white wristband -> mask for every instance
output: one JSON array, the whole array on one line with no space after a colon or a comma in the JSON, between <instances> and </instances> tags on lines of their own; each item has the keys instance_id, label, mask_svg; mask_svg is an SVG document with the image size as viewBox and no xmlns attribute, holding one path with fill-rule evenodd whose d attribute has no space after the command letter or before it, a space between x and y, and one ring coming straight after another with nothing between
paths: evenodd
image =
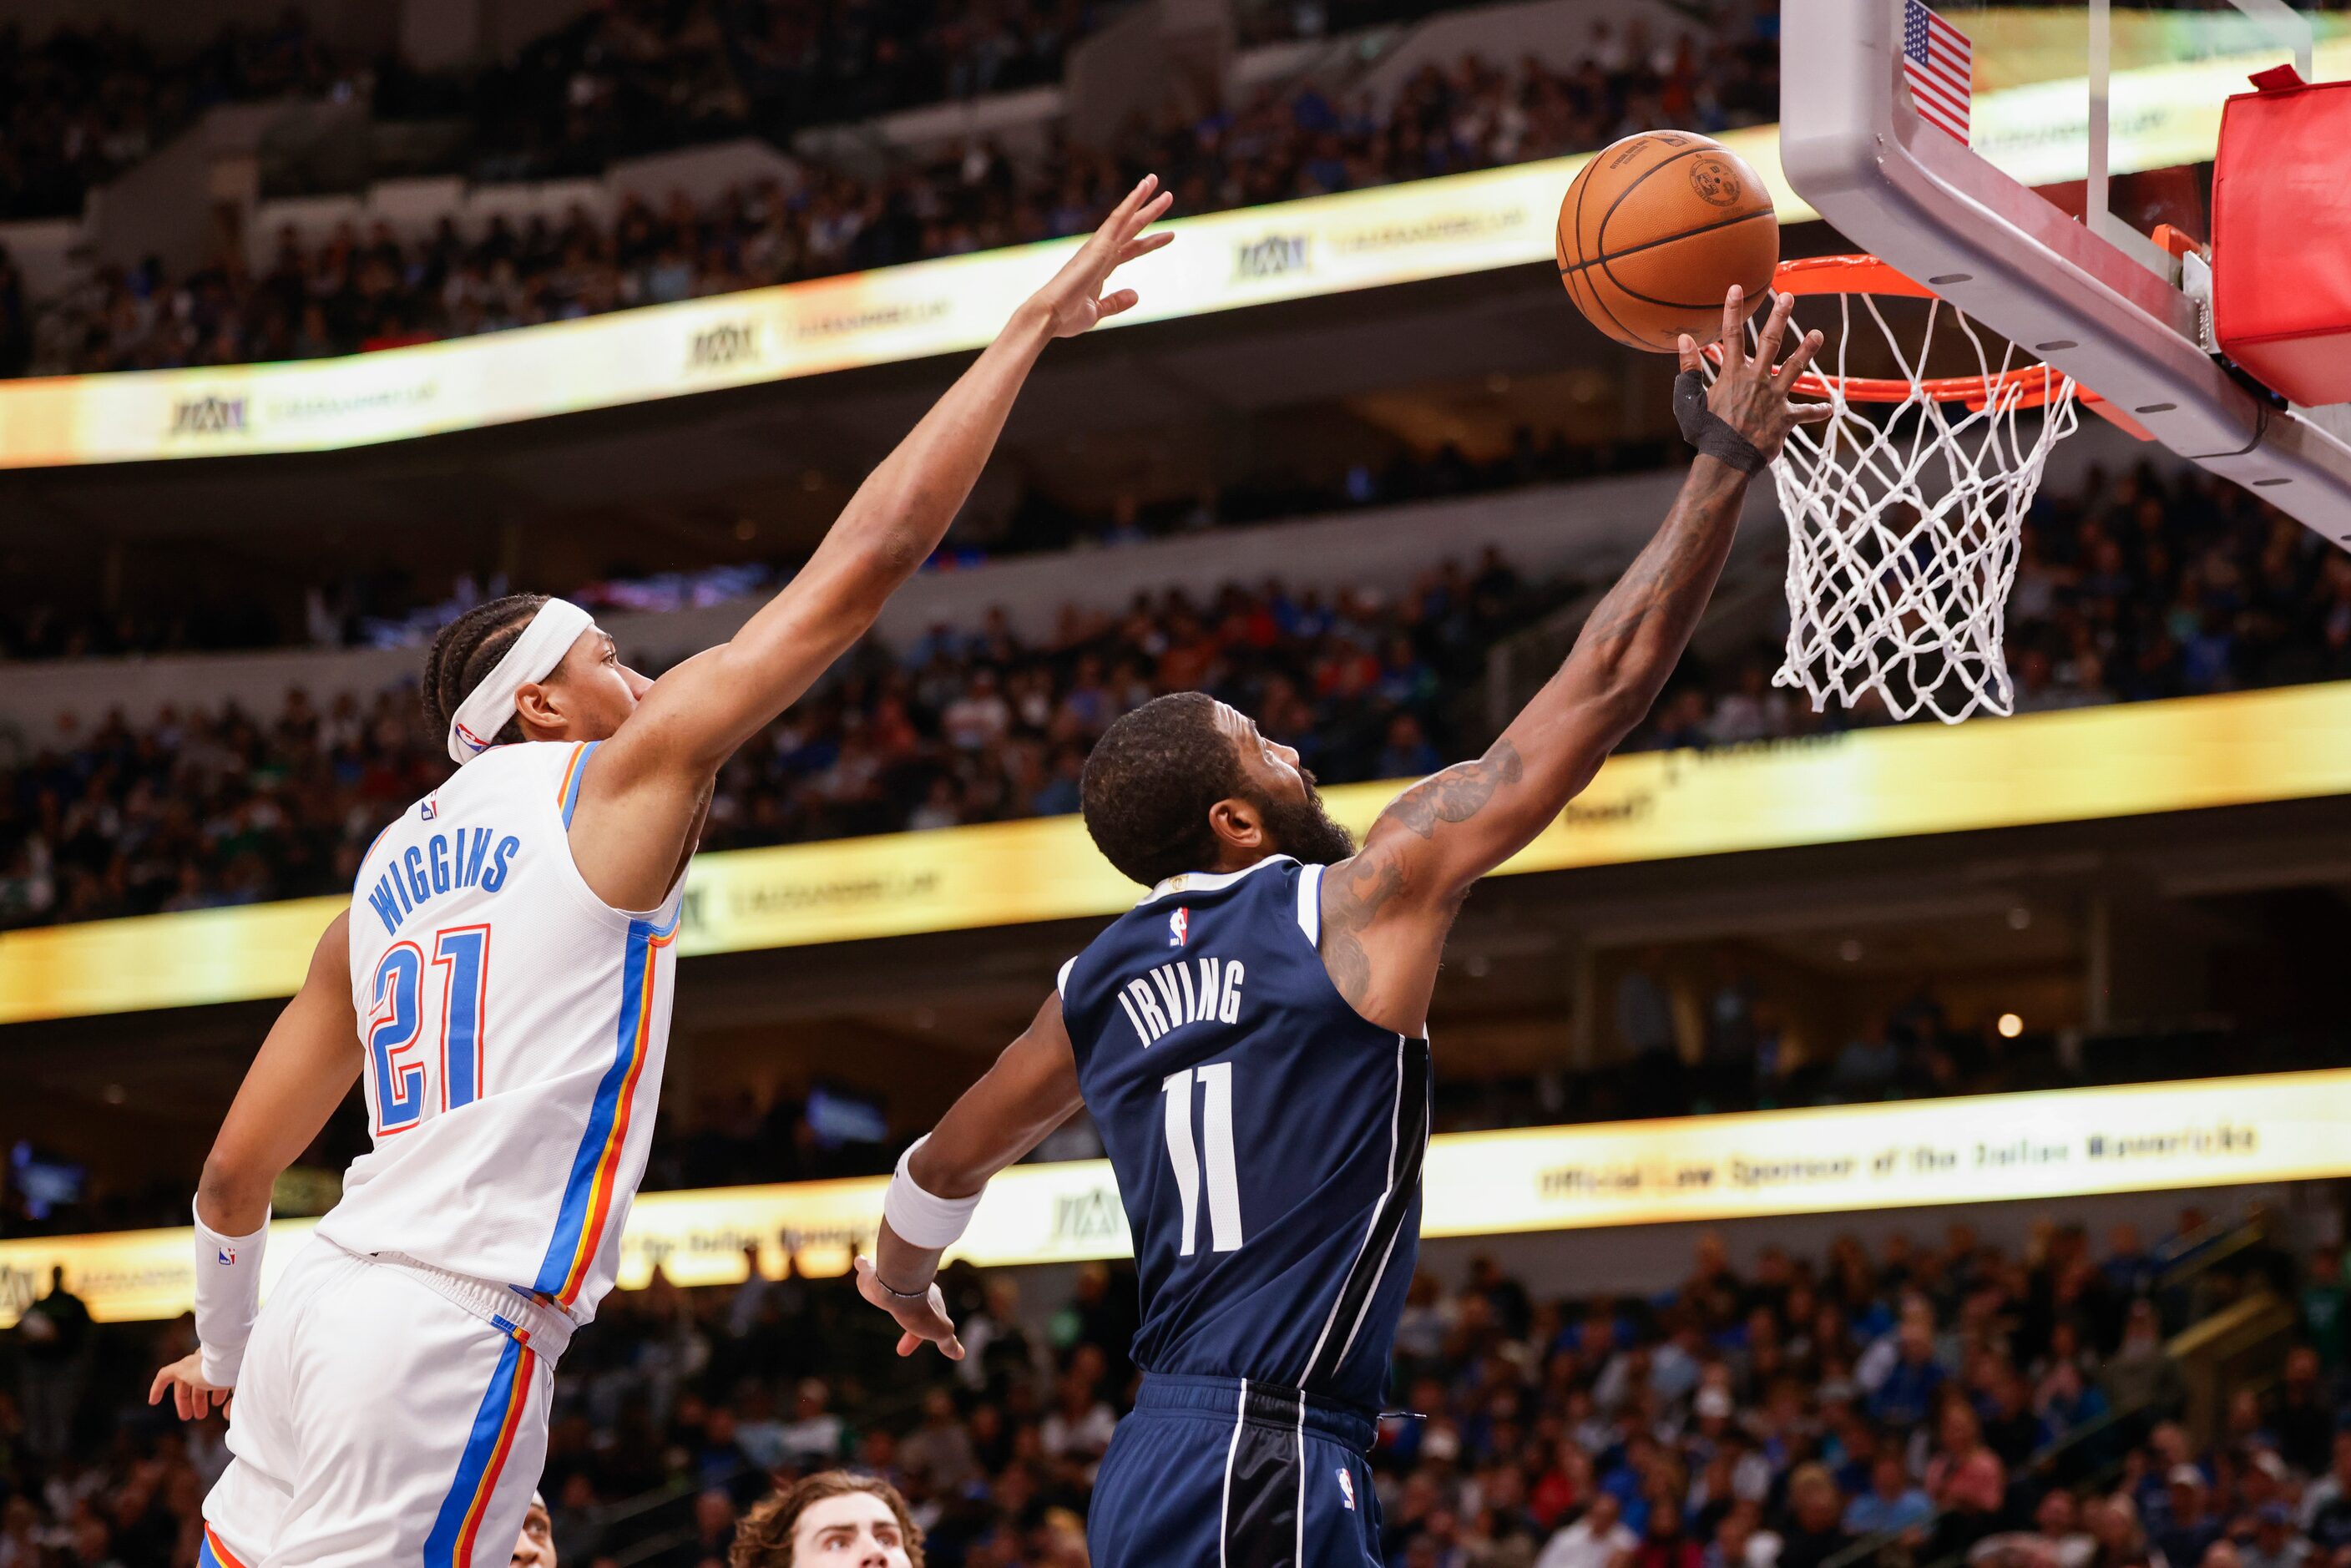
<instances>
[{"instance_id":1,"label":"white wristband","mask_svg":"<svg viewBox=\"0 0 2351 1568\"><path fill-rule=\"evenodd\" d=\"M198 1210L194 1213L195 1315L201 1358L201 1374L205 1383L216 1388L234 1387L259 1304L261 1265L269 1221L266 1213L262 1227L248 1236L230 1238L210 1228Z\"/></svg>"},{"instance_id":2,"label":"white wristband","mask_svg":"<svg viewBox=\"0 0 2351 1568\"><path fill-rule=\"evenodd\" d=\"M927 1135L913 1144L901 1159L885 1195L884 1217L892 1231L909 1245L925 1249L946 1249L961 1238L980 1201L980 1193L956 1199L942 1198L924 1190L910 1175L910 1163L915 1152L927 1144Z\"/></svg>"}]
</instances>

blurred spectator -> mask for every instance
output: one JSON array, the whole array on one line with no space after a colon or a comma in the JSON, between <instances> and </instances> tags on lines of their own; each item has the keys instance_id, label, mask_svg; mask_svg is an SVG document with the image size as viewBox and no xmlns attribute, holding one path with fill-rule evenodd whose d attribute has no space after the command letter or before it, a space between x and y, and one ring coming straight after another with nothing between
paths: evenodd
<instances>
[{"instance_id":1,"label":"blurred spectator","mask_svg":"<svg viewBox=\"0 0 2351 1568\"><path fill-rule=\"evenodd\" d=\"M2094 1499L2084 1510L2084 1521L2095 1543L2088 1568L2150 1568L2160 1560L2150 1552L2136 1508L2126 1492Z\"/></svg>"},{"instance_id":2,"label":"blurred spectator","mask_svg":"<svg viewBox=\"0 0 2351 1568\"><path fill-rule=\"evenodd\" d=\"M2312 1551L2310 1543L2296 1531L2291 1509L2283 1500L2262 1503L2252 1515L2251 1539L2236 1543L2241 1568L2301 1568Z\"/></svg>"},{"instance_id":3,"label":"blurred spectator","mask_svg":"<svg viewBox=\"0 0 2351 1568\"><path fill-rule=\"evenodd\" d=\"M1604 1491L1595 1495L1581 1517L1552 1537L1535 1560L1535 1568L1614 1568L1638 1548L1641 1540L1622 1521L1621 1506L1614 1493Z\"/></svg>"},{"instance_id":4,"label":"blurred spectator","mask_svg":"<svg viewBox=\"0 0 2351 1568\"><path fill-rule=\"evenodd\" d=\"M2164 1350L2158 1320L2153 1302L2141 1297L2129 1304L2121 1344L2105 1363L2100 1376L2111 1405L2121 1411L2174 1404L2179 1390L2179 1373Z\"/></svg>"},{"instance_id":5,"label":"blurred spectator","mask_svg":"<svg viewBox=\"0 0 2351 1568\"><path fill-rule=\"evenodd\" d=\"M2346 1297L2344 1263L2340 1248L2324 1245L2314 1251L2297 1300L2304 1332L2319 1359L2322 1370L2331 1376L2340 1374L2345 1368L2346 1342Z\"/></svg>"},{"instance_id":6,"label":"blurred spectator","mask_svg":"<svg viewBox=\"0 0 2351 1568\"><path fill-rule=\"evenodd\" d=\"M2203 1472L2193 1464L2183 1463L2173 1466L2166 1476L2168 1499L2168 1523L2157 1532L2154 1543L2169 1563L2204 1563L2209 1550L2222 1539L2225 1525L2209 1508L2209 1485Z\"/></svg>"},{"instance_id":7,"label":"blurred spectator","mask_svg":"<svg viewBox=\"0 0 2351 1568\"><path fill-rule=\"evenodd\" d=\"M2305 1474L2316 1474L2327 1467L2338 1416L2322 1386L2322 1362L2317 1349L2301 1344L2288 1354L2281 1387L2263 1417L2267 1429L2276 1436L2276 1457ZM2275 1568L2274 1564L2254 1564L2249 1559L2246 1568Z\"/></svg>"},{"instance_id":8,"label":"blurred spectator","mask_svg":"<svg viewBox=\"0 0 2351 1568\"><path fill-rule=\"evenodd\" d=\"M779 1437L782 1463L801 1465L827 1463L842 1456L846 1428L841 1417L828 1408L831 1396L828 1384L820 1378L810 1377L799 1384L792 1418L783 1428Z\"/></svg>"},{"instance_id":9,"label":"blurred spectator","mask_svg":"<svg viewBox=\"0 0 2351 1568\"><path fill-rule=\"evenodd\" d=\"M1788 1482L1790 1526L1783 1533L1779 1568L1817 1568L1852 1544L1852 1538L1840 1521L1844 1506L1834 1479L1825 1466L1815 1463L1799 1467Z\"/></svg>"},{"instance_id":10,"label":"blurred spectator","mask_svg":"<svg viewBox=\"0 0 2351 1568\"><path fill-rule=\"evenodd\" d=\"M53 1460L68 1453L89 1377L92 1320L87 1305L66 1287L63 1268L53 1268L47 1291L25 1310L16 1330L23 1343L22 1399L25 1438L35 1453Z\"/></svg>"},{"instance_id":11,"label":"blurred spectator","mask_svg":"<svg viewBox=\"0 0 2351 1568\"><path fill-rule=\"evenodd\" d=\"M1844 1531L1857 1538L1894 1531L1918 1532L1919 1540L1935 1510L1926 1492L1913 1482L1900 1457L1890 1453L1881 1455L1870 1469L1870 1490L1853 1498L1842 1520Z\"/></svg>"}]
</instances>

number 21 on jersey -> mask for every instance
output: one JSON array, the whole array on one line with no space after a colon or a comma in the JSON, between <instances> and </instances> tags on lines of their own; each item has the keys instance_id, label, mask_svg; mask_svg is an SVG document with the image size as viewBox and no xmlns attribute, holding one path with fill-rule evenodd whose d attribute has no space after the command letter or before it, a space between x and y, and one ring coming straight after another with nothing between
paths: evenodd
<instances>
[{"instance_id":1,"label":"number 21 on jersey","mask_svg":"<svg viewBox=\"0 0 2351 1568\"><path fill-rule=\"evenodd\" d=\"M1162 1084L1167 1151L1181 1203L1182 1228L1180 1256L1192 1257L1196 1251L1203 1150L1205 1154L1210 1249L1218 1253L1238 1250L1244 1239L1235 1156L1232 1110L1232 1062L1212 1062L1167 1075ZM1200 1141L1196 1145L1193 1129L1196 1081L1204 1102Z\"/></svg>"},{"instance_id":2,"label":"number 21 on jersey","mask_svg":"<svg viewBox=\"0 0 2351 1568\"><path fill-rule=\"evenodd\" d=\"M376 1136L416 1126L424 1113L428 1064L420 1050L427 1027L423 1012L426 955L416 942L403 941L392 946L379 962L371 988L371 1009L365 1037L373 1089ZM475 925L442 929L432 939L431 967L439 972L440 1011L437 1022L440 1108L445 1112L478 1099L482 1087L489 926Z\"/></svg>"}]
</instances>

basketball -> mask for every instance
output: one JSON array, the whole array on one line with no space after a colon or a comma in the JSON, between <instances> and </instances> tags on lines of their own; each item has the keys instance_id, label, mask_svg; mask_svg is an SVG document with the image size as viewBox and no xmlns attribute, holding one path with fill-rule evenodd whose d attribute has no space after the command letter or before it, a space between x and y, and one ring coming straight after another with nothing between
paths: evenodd
<instances>
[{"instance_id":1,"label":"basketball","mask_svg":"<svg viewBox=\"0 0 2351 1568\"><path fill-rule=\"evenodd\" d=\"M1744 287L1750 312L1763 300L1779 258L1779 229L1771 192L1748 162L1709 138L1690 132L1657 131L1625 138L1603 150L1578 173L1562 204L1554 247L1562 282L1579 309L1603 333L1635 349L1675 352L1677 335L1687 332L1702 343L1719 336L1724 296L1733 283Z\"/></svg>"}]
</instances>

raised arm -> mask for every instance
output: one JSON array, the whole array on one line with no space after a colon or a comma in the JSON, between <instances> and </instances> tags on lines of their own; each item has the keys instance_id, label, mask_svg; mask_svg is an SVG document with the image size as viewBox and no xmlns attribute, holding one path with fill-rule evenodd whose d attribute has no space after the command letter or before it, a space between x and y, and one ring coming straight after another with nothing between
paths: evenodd
<instances>
[{"instance_id":1,"label":"raised arm","mask_svg":"<svg viewBox=\"0 0 2351 1568\"><path fill-rule=\"evenodd\" d=\"M898 1181L911 1180L923 1193L949 1203L975 1199L993 1176L1029 1154L1082 1104L1074 1057L1058 995L1049 997L1027 1030L1009 1045L986 1074L959 1098L931 1134L910 1153ZM859 1289L868 1301L893 1315L903 1330L898 1354L912 1354L924 1342L936 1344L950 1359L962 1359L963 1349L933 1282L944 1246L918 1246L897 1235L885 1217L872 1260L856 1259Z\"/></svg>"},{"instance_id":2,"label":"raised arm","mask_svg":"<svg viewBox=\"0 0 2351 1568\"><path fill-rule=\"evenodd\" d=\"M1144 232L1172 203L1153 176L1140 183L1053 279L1020 307L1002 332L861 486L805 567L728 642L684 662L653 684L600 753L583 782L573 839L597 863L581 865L600 892L665 887L678 860L675 827L694 820L715 771L730 753L793 702L871 626L886 601L936 549L992 453L1013 402L1047 343L1079 334L1137 304L1134 289L1103 290L1115 268L1163 246L1173 235ZM668 824L667 833L643 831L646 823Z\"/></svg>"},{"instance_id":3,"label":"raised arm","mask_svg":"<svg viewBox=\"0 0 2351 1568\"><path fill-rule=\"evenodd\" d=\"M257 1305L262 1241L275 1181L317 1137L357 1079L362 1061L350 981L347 912L337 915L316 946L303 984L271 1029L247 1071L203 1168L193 1209L197 1236L196 1326L201 1350L159 1373L151 1389L151 1405L171 1390L182 1417L200 1416L233 1385Z\"/></svg>"},{"instance_id":4,"label":"raised arm","mask_svg":"<svg viewBox=\"0 0 2351 1568\"><path fill-rule=\"evenodd\" d=\"M1358 1010L1380 1026L1415 1034L1423 1029L1445 933L1468 887L1527 845L1587 785L1609 753L1646 713L1686 648L1727 558L1750 477L1781 446L1792 425L1827 418L1826 404L1792 404L1787 395L1821 340L1813 333L1774 370L1792 300L1781 297L1759 333L1755 354L1745 352L1742 291L1734 287L1725 303L1720 374L1699 402L1699 350L1687 335L1681 339L1677 413L1701 451L1663 525L1620 580L1593 611L1563 665L1481 758L1444 769L1404 793L1377 819L1355 857L1332 868L1323 882L1323 955L1334 980Z\"/></svg>"}]
</instances>

